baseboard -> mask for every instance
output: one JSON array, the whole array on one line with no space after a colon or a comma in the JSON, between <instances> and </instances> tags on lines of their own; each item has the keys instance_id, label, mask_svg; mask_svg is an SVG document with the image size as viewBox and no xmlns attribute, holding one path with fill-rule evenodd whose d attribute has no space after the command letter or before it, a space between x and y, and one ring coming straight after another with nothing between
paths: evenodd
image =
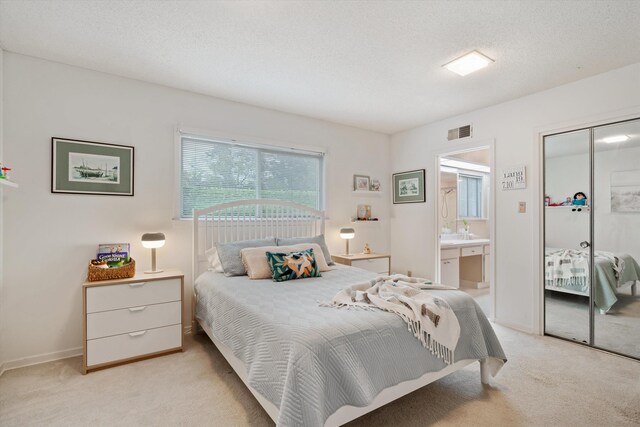
<instances>
[{"instance_id":1,"label":"baseboard","mask_svg":"<svg viewBox=\"0 0 640 427\"><path fill-rule=\"evenodd\" d=\"M66 350L27 357L13 360L2 363L0 363L0 376L5 372L9 370L25 367L48 362L79 356L83 354L83 347L79 347ZM192 332L192 327L187 325L184 329L184 334L189 336Z\"/></svg>"},{"instance_id":2,"label":"baseboard","mask_svg":"<svg viewBox=\"0 0 640 427\"><path fill-rule=\"evenodd\" d=\"M60 351L31 356L4 362L0 369L0 375L9 370L15 369L38 364L64 359L72 357L81 356L83 353L83 347L74 348Z\"/></svg>"},{"instance_id":3,"label":"baseboard","mask_svg":"<svg viewBox=\"0 0 640 427\"><path fill-rule=\"evenodd\" d=\"M508 322L503 321L497 318L494 318L491 320L495 323L505 327L529 334L538 335L532 330L525 327L521 325L515 324Z\"/></svg>"}]
</instances>

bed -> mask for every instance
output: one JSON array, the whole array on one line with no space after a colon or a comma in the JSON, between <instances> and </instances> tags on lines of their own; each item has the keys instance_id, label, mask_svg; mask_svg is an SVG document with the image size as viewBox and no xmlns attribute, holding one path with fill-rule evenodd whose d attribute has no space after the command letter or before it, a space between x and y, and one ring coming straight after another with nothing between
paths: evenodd
<instances>
[{"instance_id":1,"label":"bed","mask_svg":"<svg viewBox=\"0 0 640 427\"><path fill-rule=\"evenodd\" d=\"M627 254L618 254L602 251L596 251L594 255L595 262L594 277L594 301L601 314L606 314L618 300L616 294L625 289L631 289L632 296L636 294L637 283L640 279L640 267L634 258ZM589 252L569 249L545 248L545 289L553 291L579 295L589 297Z\"/></svg>"},{"instance_id":2,"label":"bed","mask_svg":"<svg viewBox=\"0 0 640 427\"><path fill-rule=\"evenodd\" d=\"M253 239L268 236L285 237L311 237L324 233L324 213L286 201L270 200L248 200L219 205L194 211L194 329L199 324L277 425L332 426L341 425L475 362L480 362L480 380L486 384L507 359L486 317L473 299L459 291L442 290L439 295L446 297L460 322L461 332L453 363L449 364L431 354L407 329L407 324L394 314L377 310L367 311L322 307L320 302L330 300L339 291L356 282L374 278L376 274L358 268L335 265L321 277L278 283L268 280L251 280L246 276L229 277L208 269L206 253L215 243Z\"/></svg>"}]
</instances>

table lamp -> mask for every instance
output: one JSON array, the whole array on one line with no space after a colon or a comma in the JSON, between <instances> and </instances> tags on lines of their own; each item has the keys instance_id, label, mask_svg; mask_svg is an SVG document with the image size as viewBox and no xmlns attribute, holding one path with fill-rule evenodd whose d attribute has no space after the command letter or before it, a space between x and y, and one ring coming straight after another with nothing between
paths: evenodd
<instances>
[{"instance_id":1,"label":"table lamp","mask_svg":"<svg viewBox=\"0 0 640 427\"><path fill-rule=\"evenodd\" d=\"M152 269L144 272L148 274L153 274L162 272L163 270L156 268L156 249L164 246L165 242L165 234L158 232L154 233L146 233L142 235L141 242L144 248L149 248L153 251L151 253L152 259Z\"/></svg>"},{"instance_id":2,"label":"table lamp","mask_svg":"<svg viewBox=\"0 0 640 427\"><path fill-rule=\"evenodd\" d=\"M349 253L349 240L354 238L355 236L355 230L352 228L341 228L340 231L340 236L341 238L346 240L346 254L348 257Z\"/></svg>"}]
</instances>

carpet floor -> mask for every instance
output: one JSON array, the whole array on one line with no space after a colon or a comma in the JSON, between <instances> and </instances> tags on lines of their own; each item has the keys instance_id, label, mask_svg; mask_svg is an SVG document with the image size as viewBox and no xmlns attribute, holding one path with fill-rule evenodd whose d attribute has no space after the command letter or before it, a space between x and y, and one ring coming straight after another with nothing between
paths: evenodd
<instances>
[{"instance_id":1,"label":"carpet floor","mask_svg":"<svg viewBox=\"0 0 640 427\"><path fill-rule=\"evenodd\" d=\"M557 339L530 335L494 325L509 360L490 386L482 386L477 363L467 367L352 422L348 426L526 426L637 426L640 422L640 363ZM0 376L0 426L274 426L272 422L205 334L187 338L186 352L147 360L84 375L80 374L81 358L77 357L9 371Z\"/></svg>"},{"instance_id":2,"label":"carpet floor","mask_svg":"<svg viewBox=\"0 0 640 427\"><path fill-rule=\"evenodd\" d=\"M640 358L640 294L634 295L627 289L617 294L618 301L607 314L601 314L596 309L594 317L594 341L596 346L635 357ZM582 296L550 291L546 291L545 296L546 318L546 330L549 334L579 341L589 342L589 309L588 298Z\"/></svg>"}]
</instances>

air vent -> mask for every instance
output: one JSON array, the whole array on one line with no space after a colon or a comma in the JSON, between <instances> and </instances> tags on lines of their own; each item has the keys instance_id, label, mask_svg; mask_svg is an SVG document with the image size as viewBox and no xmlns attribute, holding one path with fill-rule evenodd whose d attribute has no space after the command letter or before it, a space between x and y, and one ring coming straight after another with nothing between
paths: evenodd
<instances>
[{"instance_id":1,"label":"air vent","mask_svg":"<svg viewBox=\"0 0 640 427\"><path fill-rule=\"evenodd\" d=\"M448 136L447 138L449 141L468 137L471 137L472 133L472 129L471 125L466 125L458 128L450 129L448 132Z\"/></svg>"}]
</instances>

